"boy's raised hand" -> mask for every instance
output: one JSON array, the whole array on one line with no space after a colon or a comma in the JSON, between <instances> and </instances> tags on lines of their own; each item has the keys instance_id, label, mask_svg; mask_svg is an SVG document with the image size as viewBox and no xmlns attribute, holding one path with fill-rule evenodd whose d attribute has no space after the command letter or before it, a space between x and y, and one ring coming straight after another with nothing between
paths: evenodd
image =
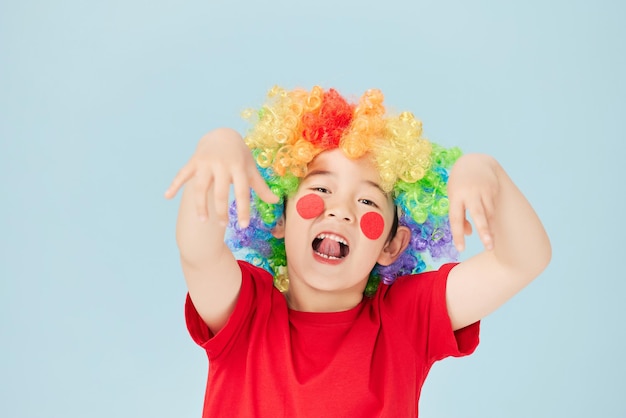
<instances>
[{"instance_id":1,"label":"boy's raised hand","mask_svg":"<svg viewBox=\"0 0 626 418\"><path fill-rule=\"evenodd\" d=\"M226 225L228 219L229 191L232 183L237 207L238 221L241 227L245 227L249 224L250 208L250 187L254 190L261 199L269 203L277 203L279 198L273 194L257 170L252 154L240 135L236 131L226 128L219 128L208 133L201 139L194 154L187 163L178 173L165 193L165 197L169 199L173 198L181 187L191 179L195 178L193 191L196 210L197 214L201 221L205 221L211 216L215 216L217 221L222 225ZM213 198L215 214L208 213L208 201Z\"/></svg>"},{"instance_id":2,"label":"boy's raised hand","mask_svg":"<svg viewBox=\"0 0 626 418\"><path fill-rule=\"evenodd\" d=\"M464 260L450 271L446 289L446 301L453 329L457 330L485 317L508 300L542 272L549 263L551 256L550 241L540 220L531 205L498 162L491 156L479 154L468 154L458 159L451 171L448 181L449 211L450 225L455 245L461 252L465 246L464 234L471 234L470 217L486 250Z\"/></svg>"},{"instance_id":3,"label":"boy's raised hand","mask_svg":"<svg viewBox=\"0 0 626 418\"><path fill-rule=\"evenodd\" d=\"M495 204L500 187L498 177L499 165L493 157L480 154L468 154L459 158L451 170L448 182L448 195L450 204L449 211L450 227L457 250L463 251L465 247L465 235L472 234L472 228L468 218L471 218L474 224L485 249L489 250L493 249L494 242L493 237L493 219L496 209Z\"/></svg>"}]
</instances>

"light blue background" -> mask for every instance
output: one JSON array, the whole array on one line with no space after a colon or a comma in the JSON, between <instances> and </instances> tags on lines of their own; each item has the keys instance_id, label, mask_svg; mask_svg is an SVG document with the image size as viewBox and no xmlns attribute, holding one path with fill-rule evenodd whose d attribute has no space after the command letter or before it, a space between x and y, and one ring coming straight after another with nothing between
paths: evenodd
<instances>
[{"instance_id":1,"label":"light blue background","mask_svg":"<svg viewBox=\"0 0 626 418\"><path fill-rule=\"evenodd\" d=\"M177 201L167 201L161 196L204 132L222 125L245 128L238 115L243 108L258 105L271 85L310 87L317 83L357 96L370 87L382 88L391 107L411 110L424 121L425 135L438 143L495 155L535 206L552 238L554 257L545 274L483 323L481 346L472 357L439 362L422 390L421 417L624 417L625 276L619 263L624 259L624 123L626 119L626 6L620 1L450 1L265 1L261 2L148 0L80 1L1 0L0 15L0 417L200 417L207 367L205 355L188 337L183 320L184 285L174 238ZM481 249L473 239L469 253Z\"/></svg>"}]
</instances>

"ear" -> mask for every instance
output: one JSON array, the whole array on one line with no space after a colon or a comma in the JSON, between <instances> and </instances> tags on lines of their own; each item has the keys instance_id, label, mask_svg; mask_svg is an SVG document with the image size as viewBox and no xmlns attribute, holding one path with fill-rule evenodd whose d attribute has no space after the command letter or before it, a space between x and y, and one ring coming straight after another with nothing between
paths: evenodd
<instances>
[{"instance_id":1,"label":"ear","mask_svg":"<svg viewBox=\"0 0 626 418\"><path fill-rule=\"evenodd\" d=\"M271 232L274 237L275 238L280 239L284 238L285 234L285 219L283 214L279 219L274 227L271 231Z\"/></svg>"},{"instance_id":2,"label":"ear","mask_svg":"<svg viewBox=\"0 0 626 418\"><path fill-rule=\"evenodd\" d=\"M385 266L392 264L402 253L407 247L409 243L411 235L411 230L405 226L399 226L396 233L392 240L385 244L377 260L378 264Z\"/></svg>"}]
</instances>

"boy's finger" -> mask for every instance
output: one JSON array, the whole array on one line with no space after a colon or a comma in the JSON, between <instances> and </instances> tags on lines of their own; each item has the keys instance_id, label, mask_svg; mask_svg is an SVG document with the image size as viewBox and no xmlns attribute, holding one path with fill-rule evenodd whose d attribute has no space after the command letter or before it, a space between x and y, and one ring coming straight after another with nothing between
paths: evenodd
<instances>
[{"instance_id":1,"label":"boy's finger","mask_svg":"<svg viewBox=\"0 0 626 418\"><path fill-rule=\"evenodd\" d=\"M280 198L273 193L266 183L262 176L255 169L250 178L251 187L257 194L262 200L268 203L279 203Z\"/></svg>"},{"instance_id":2,"label":"boy's finger","mask_svg":"<svg viewBox=\"0 0 626 418\"><path fill-rule=\"evenodd\" d=\"M465 207L461 204L454 203L454 200L450 200L449 215L450 228L452 235L454 244L458 251L463 251L465 242L464 236L465 226Z\"/></svg>"},{"instance_id":3,"label":"boy's finger","mask_svg":"<svg viewBox=\"0 0 626 418\"><path fill-rule=\"evenodd\" d=\"M233 185L234 197L236 202L237 216L240 228L245 228L249 225L250 211L250 188L246 176L242 174L233 174Z\"/></svg>"},{"instance_id":4,"label":"boy's finger","mask_svg":"<svg viewBox=\"0 0 626 418\"><path fill-rule=\"evenodd\" d=\"M494 196L483 196L482 200L482 204L484 208L485 214L488 222L490 222L495 212L495 203L493 197Z\"/></svg>"},{"instance_id":5,"label":"boy's finger","mask_svg":"<svg viewBox=\"0 0 626 418\"><path fill-rule=\"evenodd\" d=\"M472 234L472 227L470 222L466 219L464 221L464 235L467 236L468 236Z\"/></svg>"},{"instance_id":6,"label":"boy's finger","mask_svg":"<svg viewBox=\"0 0 626 418\"><path fill-rule=\"evenodd\" d=\"M231 181L230 176L225 176L224 174L214 173L214 188L213 192L214 196L214 200L215 214L220 223L226 226L228 219L229 193L230 185Z\"/></svg>"},{"instance_id":7,"label":"boy's finger","mask_svg":"<svg viewBox=\"0 0 626 418\"><path fill-rule=\"evenodd\" d=\"M491 249L492 243L491 235L488 221L484 206L483 207L482 200L473 204L472 208L469 210L471 218L473 219L476 230L483 244L486 249Z\"/></svg>"},{"instance_id":8,"label":"boy's finger","mask_svg":"<svg viewBox=\"0 0 626 418\"><path fill-rule=\"evenodd\" d=\"M194 179L193 184L193 193L196 209L197 214L200 220L204 222L208 219L207 201L208 195L208 191L210 187L211 183L211 178L206 175L201 175L197 174Z\"/></svg>"},{"instance_id":9,"label":"boy's finger","mask_svg":"<svg viewBox=\"0 0 626 418\"><path fill-rule=\"evenodd\" d=\"M169 199L170 198L174 197L183 184L191 178L193 174L193 170L187 165L179 171L172 181L165 193L165 197Z\"/></svg>"},{"instance_id":10,"label":"boy's finger","mask_svg":"<svg viewBox=\"0 0 626 418\"><path fill-rule=\"evenodd\" d=\"M486 225L486 229L483 241L484 244L487 249L492 249L494 245L494 241L492 233L492 229L493 215L495 212L495 204L493 200L493 196L482 197L482 205L484 209L484 213Z\"/></svg>"}]
</instances>

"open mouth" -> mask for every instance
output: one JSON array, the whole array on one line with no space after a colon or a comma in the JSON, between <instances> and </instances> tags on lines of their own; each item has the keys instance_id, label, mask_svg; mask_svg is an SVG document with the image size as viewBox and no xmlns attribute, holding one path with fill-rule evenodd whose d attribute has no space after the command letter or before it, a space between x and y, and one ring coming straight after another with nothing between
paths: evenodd
<instances>
[{"instance_id":1,"label":"open mouth","mask_svg":"<svg viewBox=\"0 0 626 418\"><path fill-rule=\"evenodd\" d=\"M333 234L323 233L315 238L312 243L312 247L315 253L321 257L333 260L338 260L346 257L349 253L349 247L346 241L341 237Z\"/></svg>"}]
</instances>

